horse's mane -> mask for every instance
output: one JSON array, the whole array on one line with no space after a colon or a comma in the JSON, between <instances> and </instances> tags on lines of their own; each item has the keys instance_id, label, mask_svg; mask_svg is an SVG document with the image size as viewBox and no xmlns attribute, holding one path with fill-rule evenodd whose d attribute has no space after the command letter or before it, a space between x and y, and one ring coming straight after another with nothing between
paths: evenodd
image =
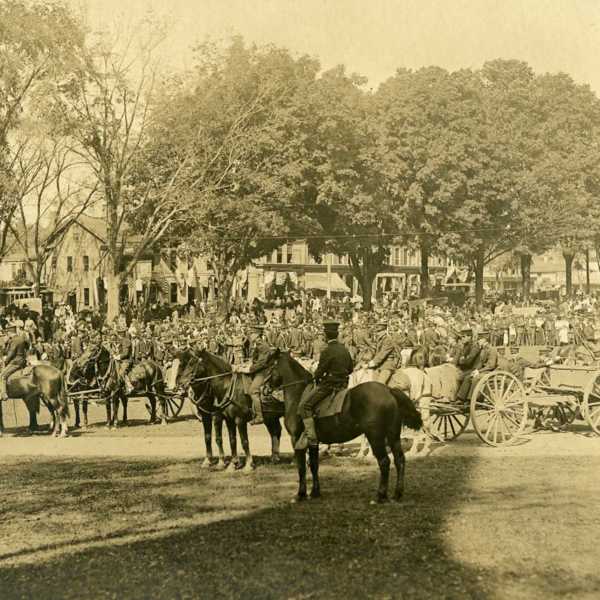
<instances>
[{"instance_id":1,"label":"horse's mane","mask_svg":"<svg viewBox=\"0 0 600 600\"><path fill-rule=\"evenodd\" d=\"M204 349L203 352L212 362L217 368L222 369L222 372L231 372L231 365L224 359L215 354L212 353Z\"/></svg>"},{"instance_id":2,"label":"horse's mane","mask_svg":"<svg viewBox=\"0 0 600 600\"><path fill-rule=\"evenodd\" d=\"M287 352L281 352L279 356L285 359L288 364L294 375L305 380L312 379L312 374L307 370L296 360L292 357L290 353L286 351Z\"/></svg>"}]
</instances>

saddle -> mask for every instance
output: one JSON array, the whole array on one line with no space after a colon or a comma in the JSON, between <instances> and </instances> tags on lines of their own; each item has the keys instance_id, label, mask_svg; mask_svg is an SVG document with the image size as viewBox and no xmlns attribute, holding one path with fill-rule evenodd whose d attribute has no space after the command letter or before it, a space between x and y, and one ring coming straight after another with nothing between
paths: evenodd
<instances>
[{"instance_id":1,"label":"saddle","mask_svg":"<svg viewBox=\"0 0 600 600\"><path fill-rule=\"evenodd\" d=\"M314 409L315 418L319 418L332 417L341 414L349 388L342 388L332 392L332 393L317 404ZM312 386L308 386L303 394L308 394L314 389Z\"/></svg>"},{"instance_id":2,"label":"saddle","mask_svg":"<svg viewBox=\"0 0 600 600\"><path fill-rule=\"evenodd\" d=\"M25 377L30 376L32 372L35 365L30 364L25 367L11 374L7 381L7 383L12 380L21 377Z\"/></svg>"}]
</instances>

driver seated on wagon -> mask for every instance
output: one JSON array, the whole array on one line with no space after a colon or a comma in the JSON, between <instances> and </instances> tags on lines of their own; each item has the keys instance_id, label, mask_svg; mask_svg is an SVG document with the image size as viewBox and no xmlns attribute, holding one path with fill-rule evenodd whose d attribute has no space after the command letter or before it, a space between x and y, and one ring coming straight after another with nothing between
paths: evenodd
<instances>
[{"instance_id":1,"label":"driver seated on wagon","mask_svg":"<svg viewBox=\"0 0 600 600\"><path fill-rule=\"evenodd\" d=\"M333 321L323 322L323 326L327 345L321 352L318 365L314 375L315 387L299 402L298 413L302 419L307 442L309 446L318 446L314 417L314 409L318 403L324 400L332 394L348 385L349 378L354 368L353 361L347 347L338 341L339 323ZM302 436L297 444L302 445L303 441Z\"/></svg>"},{"instance_id":2,"label":"driver seated on wagon","mask_svg":"<svg viewBox=\"0 0 600 600\"><path fill-rule=\"evenodd\" d=\"M477 340L467 339L470 334L472 338L472 330L465 329L461 331L465 341L461 355L457 362L457 366L463 370L463 376L460 387L458 391L456 399L458 403L468 404L475 387L481 376L485 373L490 372L498 368L498 351L489 343L489 332L483 331L479 332Z\"/></svg>"}]
</instances>

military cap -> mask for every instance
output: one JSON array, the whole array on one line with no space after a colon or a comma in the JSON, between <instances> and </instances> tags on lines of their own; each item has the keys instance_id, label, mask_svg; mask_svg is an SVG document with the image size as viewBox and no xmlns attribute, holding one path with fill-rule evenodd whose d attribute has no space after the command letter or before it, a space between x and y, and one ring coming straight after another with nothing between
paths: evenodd
<instances>
[{"instance_id":1,"label":"military cap","mask_svg":"<svg viewBox=\"0 0 600 600\"><path fill-rule=\"evenodd\" d=\"M323 321L322 325L324 330L327 332L332 333L337 333L339 329L339 322L335 321Z\"/></svg>"}]
</instances>

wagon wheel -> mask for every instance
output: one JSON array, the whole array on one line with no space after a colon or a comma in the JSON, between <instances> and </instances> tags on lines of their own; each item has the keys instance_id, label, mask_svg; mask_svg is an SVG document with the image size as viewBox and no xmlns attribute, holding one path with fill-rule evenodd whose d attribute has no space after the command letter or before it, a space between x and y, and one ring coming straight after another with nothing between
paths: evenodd
<instances>
[{"instance_id":1,"label":"wagon wheel","mask_svg":"<svg viewBox=\"0 0 600 600\"><path fill-rule=\"evenodd\" d=\"M548 428L556 431L565 429L568 425L572 424L575 419L577 414L576 405L569 402L558 402L555 406L547 407L543 412L542 417L544 420L544 425Z\"/></svg>"},{"instance_id":2,"label":"wagon wheel","mask_svg":"<svg viewBox=\"0 0 600 600\"><path fill-rule=\"evenodd\" d=\"M465 429L469 422L469 414L461 412L443 412L437 413L432 410L428 425L428 433L433 439L445 442L449 442L459 436Z\"/></svg>"},{"instance_id":3,"label":"wagon wheel","mask_svg":"<svg viewBox=\"0 0 600 600\"><path fill-rule=\"evenodd\" d=\"M600 371L596 371L592 375L585 388L581 408L582 416L588 423L592 429L596 434L600 435Z\"/></svg>"},{"instance_id":4,"label":"wagon wheel","mask_svg":"<svg viewBox=\"0 0 600 600\"><path fill-rule=\"evenodd\" d=\"M471 419L476 433L480 439L488 445L497 446L508 445L515 442L522 434L526 426L528 418L528 404L524 387L520 381L511 373L503 371L499 371L483 376L477 384L471 399Z\"/></svg>"},{"instance_id":5,"label":"wagon wheel","mask_svg":"<svg viewBox=\"0 0 600 600\"><path fill-rule=\"evenodd\" d=\"M165 399L166 409L166 414L167 418L171 418L175 417L179 415L182 409L185 399L185 395L184 397L181 393L167 394Z\"/></svg>"}]
</instances>

